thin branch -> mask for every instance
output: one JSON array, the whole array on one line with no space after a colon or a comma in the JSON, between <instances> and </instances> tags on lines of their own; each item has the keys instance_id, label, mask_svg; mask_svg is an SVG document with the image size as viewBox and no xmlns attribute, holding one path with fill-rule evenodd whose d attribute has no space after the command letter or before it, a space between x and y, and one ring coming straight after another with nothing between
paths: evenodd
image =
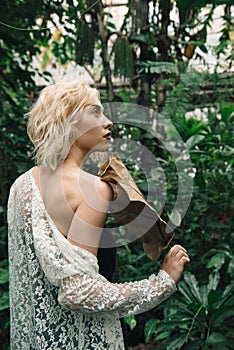
<instances>
[{"instance_id":1,"label":"thin branch","mask_svg":"<svg viewBox=\"0 0 234 350\"><path fill-rule=\"evenodd\" d=\"M189 336L196 320L196 319L198 316L200 312L204 306L202 305L200 305L200 306L196 313L192 319L192 322L187 334L185 339L183 343L179 346L178 350L181 350L182 346L186 343L187 343Z\"/></svg>"}]
</instances>

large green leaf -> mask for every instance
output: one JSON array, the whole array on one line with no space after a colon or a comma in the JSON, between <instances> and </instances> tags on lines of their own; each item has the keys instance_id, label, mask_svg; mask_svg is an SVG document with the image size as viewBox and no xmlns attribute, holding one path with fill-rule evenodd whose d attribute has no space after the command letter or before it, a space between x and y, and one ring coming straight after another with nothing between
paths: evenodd
<instances>
[{"instance_id":1,"label":"large green leaf","mask_svg":"<svg viewBox=\"0 0 234 350\"><path fill-rule=\"evenodd\" d=\"M212 345L223 344L228 343L228 341L225 336L220 333L216 332L213 333L208 337L207 342L208 345Z\"/></svg>"},{"instance_id":2,"label":"large green leaf","mask_svg":"<svg viewBox=\"0 0 234 350\"><path fill-rule=\"evenodd\" d=\"M152 318L153 319L149 319L146 323L144 329L144 334L146 343L147 342L151 339L152 335L156 333L157 327L160 322L160 320Z\"/></svg>"},{"instance_id":3,"label":"large green leaf","mask_svg":"<svg viewBox=\"0 0 234 350\"><path fill-rule=\"evenodd\" d=\"M219 301L217 307L221 307L222 305L229 304L233 304L234 302L234 283L232 279L229 284L226 287L223 292L222 297Z\"/></svg>"},{"instance_id":4,"label":"large green leaf","mask_svg":"<svg viewBox=\"0 0 234 350\"><path fill-rule=\"evenodd\" d=\"M234 109L234 103L223 101L222 100L221 105L220 112L222 116L222 120L225 122L232 114L233 117Z\"/></svg>"},{"instance_id":5,"label":"large green leaf","mask_svg":"<svg viewBox=\"0 0 234 350\"><path fill-rule=\"evenodd\" d=\"M1 291L0 294L0 311L1 311L5 310L9 308L9 292L7 291Z\"/></svg>"},{"instance_id":6,"label":"large green leaf","mask_svg":"<svg viewBox=\"0 0 234 350\"><path fill-rule=\"evenodd\" d=\"M234 258L232 258L229 263L227 271L233 279L234 275Z\"/></svg>"},{"instance_id":7,"label":"large green leaf","mask_svg":"<svg viewBox=\"0 0 234 350\"><path fill-rule=\"evenodd\" d=\"M176 350L183 344L184 344L186 338L187 337L181 334L177 334L176 338L171 341L170 342L168 347L167 345L167 350Z\"/></svg>"},{"instance_id":8,"label":"large green leaf","mask_svg":"<svg viewBox=\"0 0 234 350\"><path fill-rule=\"evenodd\" d=\"M202 141L203 139L204 141L205 136L200 134L196 134L198 135L193 135L188 138L186 142L186 144L189 150L193 149L195 145L196 145Z\"/></svg>"},{"instance_id":9,"label":"large green leaf","mask_svg":"<svg viewBox=\"0 0 234 350\"><path fill-rule=\"evenodd\" d=\"M141 34L129 36L131 37L129 39L131 43L134 42L143 43L147 43L148 45L149 41L149 33L145 33L147 34Z\"/></svg>"},{"instance_id":10,"label":"large green leaf","mask_svg":"<svg viewBox=\"0 0 234 350\"><path fill-rule=\"evenodd\" d=\"M4 284L8 282L9 280L9 273L8 268L4 268L0 267L0 284Z\"/></svg>"},{"instance_id":11,"label":"large green leaf","mask_svg":"<svg viewBox=\"0 0 234 350\"><path fill-rule=\"evenodd\" d=\"M143 72L153 74L158 74L165 73L178 75L179 73L177 66L174 63L170 62L162 62L150 61L146 61L144 62L140 62L141 67L140 72L141 73Z\"/></svg>"},{"instance_id":12,"label":"large green leaf","mask_svg":"<svg viewBox=\"0 0 234 350\"><path fill-rule=\"evenodd\" d=\"M215 311L212 309L215 309L217 305L217 303L220 299L222 296L222 291L211 290L208 294L208 308L211 312Z\"/></svg>"},{"instance_id":13,"label":"large green leaf","mask_svg":"<svg viewBox=\"0 0 234 350\"><path fill-rule=\"evenodd\" d=\"M230 319L234 317L234 315L233 304L232 306L226 305L227 306L223 306L212 313L211 318L214 329L218 329L223 326L226 319Z\"/></svg>"},{"instance_id":14,"label":"large green leaf","mask_svg":"<svg viewBox=\"0 0 234 350\"><path fill-rule=\"evenodd\" d=\"M171 333L169 332L171 331L165 331L161 333L155 338L158 340L162 340L169 337Z\"/></svg>"},{"instance_id":15,"label":"large green leaf","mask_svg":"<svg viewBox=\"0 0 234 350\"><path fill-rule=\"evenodd\" d=\"M205 285L200 286L200 293L202 300L203 305L207 307L208 303L208 287L205 283Z\"/></svg>"},{"instance_id":16,"label":"large green leaf","mask_svg":"<svg viewBox=\"0 0 234 350\"><path fill-rule=\"evenodd\" d=\"M183 281L181 281L178 285L178 289L182 295L186 298L187 302L192 303L196 303L197 301L197 299L196 299L191 291L191 290L187 284Z\"/></svg>"},{"instance_id":17,"label":"large green leaf","mask_svg":"<svg viewBox=\"0 0 234 350\"><path fill-rule=\"evenodd\" d=\"M212 290L216 290L217 287L219 283L220 279L220 274L216 270L211 273L210 273L209 277L208 286L208 293Z\"/></svg>"},{"instance_id":18,"label":"large green leaf","mask_svg":"<svg viewBox=\"0 0 234 350\"><path fill-rule=\"evenodd\" d=\"M198 302L202 303L202 300L199 288L198 282L195 276L189 272L185 272L184 275L184 279L189 287L192 294Z\"/></svg>"}]
</instances>

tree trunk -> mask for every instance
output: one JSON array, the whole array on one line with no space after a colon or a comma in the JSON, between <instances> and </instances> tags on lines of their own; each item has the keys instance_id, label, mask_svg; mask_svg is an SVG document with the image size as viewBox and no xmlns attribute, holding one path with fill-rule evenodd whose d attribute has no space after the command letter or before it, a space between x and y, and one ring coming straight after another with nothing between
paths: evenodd
<instances>
[{"instance_id":1,"label":"tree trunk","mask_svg":"<svg viewBox=\"0 0 234 350\"><path fill-rule=\"evenodd\" d=\"M159 53L159 60L162 61L168 61L169 57L168 53L171 43L171 41L168 35L168 27L170 23L170 22L171 0L160 0L159 3L159 11L161 14L161 23L160 32L157 38L157 41Z\"/></svg>"},{"instance_id":2,"label":"tree trunk","mask_svg":"<svg viewBox=\"0 0 234 350\"><path fill-rule=\"evenodd\" d=\"M171 43L171 41L168 35L168 27L170 23L171 0L160 0L159 3L159 13L161 14L160 31L159 35L157 37L157 42L159 57L159 61L165 62L169 61L169 51ZM157 110L159 113L164 105L166 97L166 89L161 85L161 81L165 78L165 73L161 73L156 79L156 86L157 106Z\"/></svg>"},{"instance_id":3,"label":"tree trunk","mask_svg":"<svg viewBox=\"0 0 234 350\"><path fill-rule=\"evenodd\" d=\"M130 6L130 10L132 21L132 35L147 34L149 30L149 0L132 0L129 5ZM151 93L151 86L152 82L149 76L141 77L140 86L140 92L137 100L138 104L150 107ZM139 44L140 48L140 53L139 57L140 61L144 61L152 59L152 52L149 51L149 44L146 42L142 42Z\"/></svg>"},{"instance_id":4,"label":"tree trunk","mask_svg":"<svg viewBox=\"0 0 234 350\"><path fill-rule=\"evenodd\" d=\"M114 99L113 82L112 84L111 70L109 61L108 44L108 32L106 26L104 22L104 9L102 1L98 1L100 2L95 7L98 24L100 38L102 45L102 51L101 53L103 62L104 72L107 87L108 99L109 101L113 101Z\"/></svg>"}]
</instances>

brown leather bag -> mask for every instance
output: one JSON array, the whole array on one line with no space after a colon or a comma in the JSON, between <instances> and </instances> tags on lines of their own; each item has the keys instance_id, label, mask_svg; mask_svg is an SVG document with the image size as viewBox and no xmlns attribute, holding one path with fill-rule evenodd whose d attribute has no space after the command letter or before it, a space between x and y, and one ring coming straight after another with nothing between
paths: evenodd
<instances>
[{"instance_id":1,"label":"brown leather bag","mask_svg":"<svg viewBox=\"0 0 234 350\"><path fill-rule=\"evenodd\" d=\"M127 169L120 159L117 153L111 153L108 159L101 166L98 173L101 179L109 184L113 191L114 199L110 207L115 220L119 225L123 225L134 234L136 240L138 237L143 243L143 248L147 256L152 260L157 260L160 256L163 250L168 247L174 235L174 234L167 224L160 216L157 212L146 200Z\"/></svg>"}]
</instances>

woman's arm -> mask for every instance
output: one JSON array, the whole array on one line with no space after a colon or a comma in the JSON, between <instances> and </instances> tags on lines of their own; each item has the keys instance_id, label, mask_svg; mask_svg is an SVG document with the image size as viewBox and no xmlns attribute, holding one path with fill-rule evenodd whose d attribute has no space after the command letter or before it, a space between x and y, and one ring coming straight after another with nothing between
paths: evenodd
<instances>
[{"instance_id":1,"label":"woman's arm","mask_svg":"<svg viewBox=\"0 0 234 350\"><path fill-rule=\"evenodd\" d=\"M75 212L67 234L68 241L72 244L85 249L97 256L97 252L103 228L105 223L110 202L112 198L112 191L110 187L107 183L103 182L97 177L92 177L90 182L90 178L86 181L82 179L82 189L79 191L80 203Z\"/></svg>"},{"instance_id":2,"label":"woman's arm","mask_svg":"<svg viewBox=\"0 0 234 350\"><path fill-rule=\"evenodd\" d=\"M59 287L58 299L62 306L70 309L79 310L85 313L104 312L114 312L120 317L143 312L156 306L173 293L176 289L175 283L180 278L184 265L188 259L185 251L182 247L178 246L173 247L164 261L163 268L157 276L153 275L148 278L141 281L118 284L109 282L102 276L98 272L97 260L94 255L79 247L80 234L81 232L89 237L96 234L101 231L103 222L106 216L106 208L107 204L105 200L102 207L93 207L88 203L84 202L82 207L78 208L74 219L72 235L72 241L78 242L77 246L70 243L61 235L47 219L42 211L34 212L34 219L33 226L35 251L39 259L41 266L49 280L55 285ZM174 271L172 278L167 274ZM109 194L105 193L108 199Z\"/></svg>"},{"instance_id":3,"label":"woman's arm","mask_svg":"<svg viewBox=\"0 0 234 350\"><path fill-rule=\"evenodd\" d=\"M104 279L100 274L95 277L91 277L86 274L75 275L62 280L61 286L59 290L59 301L61 305L67 308L81 311L85 313L105 312L116 312L119 317L141 313L150 309L156 306L171 295L176 289L175 283L164 270L160 270L158 275L152 275L147 279L135 282L117 283L111 283Z\"/></svg>"}]
</instances>

